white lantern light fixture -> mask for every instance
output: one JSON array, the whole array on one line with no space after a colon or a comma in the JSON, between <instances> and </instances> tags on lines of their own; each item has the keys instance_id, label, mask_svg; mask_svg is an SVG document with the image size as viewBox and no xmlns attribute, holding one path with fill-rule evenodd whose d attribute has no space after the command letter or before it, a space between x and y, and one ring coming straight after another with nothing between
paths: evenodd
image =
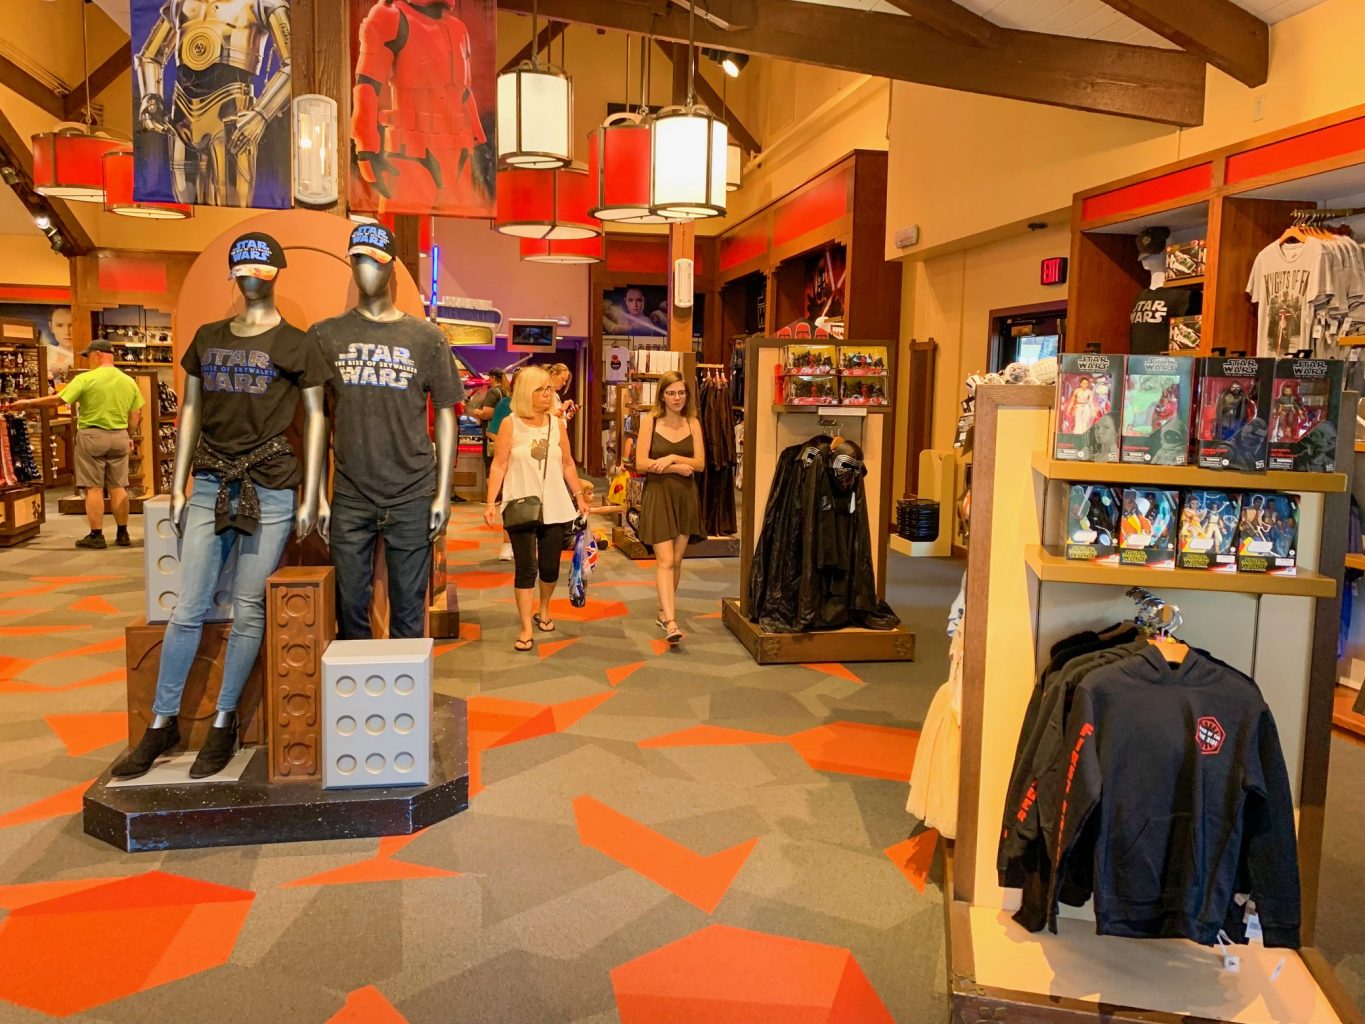
<instances>
[{"instance_id":1,"label":"white lantern light fixture","mask_svg":"<svg viewBox=\"0 0 1365 1024\"><path fill-rule=\"evenodd\" d=\"M726 124L695 98L696 51L695 46L695 5L689 5L688 92L684 105L664 108L652 121L651 201L652 212L669 220L694 220L725 215L728 130Z\"/></svg>"},{"instance_id":2,"label":"white lantern light fixture","mask_svg":"<svg viewBox=\"0 0 1365 1024\"><path fill-rule=\"evenodd\" d=\"M726 175L726 191L736 191L742 186L742 176L743 154L742 147L736 142L730 141L727 146Z\"/></svg>"},{"instance_id":3,"label":"white lantern light fixture","mask_svg":"<svg viewBox=\"0 0 1365 1024\"><path fill-rule=\"evenodd\" d=\"M533 0L532 13L531 59L497 77L497 147L499 168L552 169L568 166L572 161L572 82L563 68L538 61L538 6Z\"/></svg>"},{"instance_id":4,"label":"white lantern light fixture","mask_svg":"<svg viewBox=\"0 0 1365 1024\"><path fill-rule=\"evenodd\" d=\"M330 97L314 94L297 96L293 101L293 120L295 147L293 170L294 197L299 202L310 205L330 205L338 200L337 173L337 102Z\"/></svg>"}]
</instances>

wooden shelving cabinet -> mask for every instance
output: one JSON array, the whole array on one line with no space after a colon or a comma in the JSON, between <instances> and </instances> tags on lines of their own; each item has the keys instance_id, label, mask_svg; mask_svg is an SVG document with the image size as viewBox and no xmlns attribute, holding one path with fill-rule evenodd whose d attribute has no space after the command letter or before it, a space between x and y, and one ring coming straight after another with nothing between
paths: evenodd
<instances>
[{"instance_id":1,"label":"wooden shelving cabinet","mask_svg":"<svg viewBox=\"0 0 1365 1024\"><path fill-rule=\"evenodd\" d=\"M30 540L37 536L45 519L45 487L51 474L50 431L51 409L36 409L24 413L29 429L29 441L38 473L37 479L25 480L0 490L0 547L10 547ZM4 398L38 398L48 396L47 349L32 321L0 318L0 377L5 381ZM8 423L0 416L0 429L8 430Z\"/></svg>"}]
</instances>

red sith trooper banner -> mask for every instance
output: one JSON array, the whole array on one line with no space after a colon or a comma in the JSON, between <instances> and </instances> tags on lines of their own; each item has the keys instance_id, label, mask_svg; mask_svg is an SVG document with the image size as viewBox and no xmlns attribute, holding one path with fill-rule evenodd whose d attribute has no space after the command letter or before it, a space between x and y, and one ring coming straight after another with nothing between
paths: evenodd
<instances>
[{"instance_id":1,"label":"red sith trooper banner","mask_svg":"<svg viewBox=\"0 0 1365 1024\"><path fill-rule=\"evenodd\" d=\"M494 217L495 146L496 0L349 0L354 63L349 204L351 211L484 218Z\"/></svg>"}]
</instances>

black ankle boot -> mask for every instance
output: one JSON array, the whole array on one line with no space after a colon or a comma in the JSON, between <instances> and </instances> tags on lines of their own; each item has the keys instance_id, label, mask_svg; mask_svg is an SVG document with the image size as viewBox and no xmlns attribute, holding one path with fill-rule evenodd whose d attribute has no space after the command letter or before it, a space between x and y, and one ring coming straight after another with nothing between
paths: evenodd
<instances>
[{"instance_id":1,"label":"black ankle boot","mask_svg":"<svg viewBox=\"0 0 1365 1024\"><path fill-rule=\"evenodd\" d=\"M148 728L135 748L131 749L111 770L111 776L121 779L135 778L145 774L152 768L156 760L179 744L180 736L177 719L172 719L168 725L160 728Z\"/></svg>"},{"instance_id":2,"label":"black ankle boot","mask_svg":"<svg viewBox=\"0 0 1365 1024\"><path fill-rule=\"evenodd\" d=\"M204 778L217 774L230 762L236 750L237 732L237 718L235 712L229 724L223 727L211 727L206 742L199 752L188 773L191 778Z\"/></svg>"}]
</instances>

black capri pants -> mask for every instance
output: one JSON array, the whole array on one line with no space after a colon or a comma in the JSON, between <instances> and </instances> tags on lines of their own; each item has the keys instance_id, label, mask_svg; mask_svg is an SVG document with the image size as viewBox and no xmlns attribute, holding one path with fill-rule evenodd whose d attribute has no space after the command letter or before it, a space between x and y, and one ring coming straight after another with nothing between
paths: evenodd
<instances>
[{"instance_id":1,"label":"black capri pants","mask_svg":"<svg viewBox=\"0 0 1365 1024\"><path fill-rule=\"evenodd\" d=\"M538 575L541 582L549 584L558 582L565 534L570 524L566 523L536 524L508 532L514 556L514 589L533 589Z\"/></svg>"}]
</instances>

